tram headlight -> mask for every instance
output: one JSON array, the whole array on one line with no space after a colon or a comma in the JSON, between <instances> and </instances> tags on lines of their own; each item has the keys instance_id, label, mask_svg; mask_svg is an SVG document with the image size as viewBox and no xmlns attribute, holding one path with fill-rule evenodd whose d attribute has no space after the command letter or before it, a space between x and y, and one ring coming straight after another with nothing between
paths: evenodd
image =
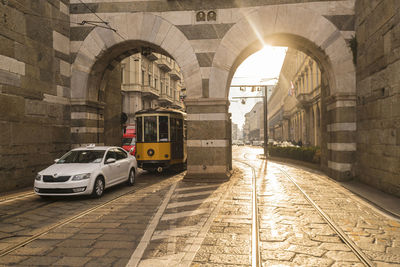
<instances>
[{"instance_id":1,"label":"tram headlight","mask_svg":"<svg viewBox=\"0 0 400 267\"><path fill-rule=\"evenodd\" d=\"M150 156L150 157L154 155L154 153L155 153L153 149L148 149L147 152L148 156Z\"/></svg>"},{"instance_id":2,"label":"tram headlight","mask_svg":"<svg viewBox=\"0 0 400 267\"><path fill-rule=\"evenodd\" d=\"M40 181L41 179L41 175L39 174L37 174L35 178L35 180Z\"/></svg>"}]
</instances>

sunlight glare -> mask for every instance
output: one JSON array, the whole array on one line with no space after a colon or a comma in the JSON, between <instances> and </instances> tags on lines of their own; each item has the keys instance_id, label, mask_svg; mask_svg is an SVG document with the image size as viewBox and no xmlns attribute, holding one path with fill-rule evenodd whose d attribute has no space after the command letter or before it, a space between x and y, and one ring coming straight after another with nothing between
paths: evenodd
<instances>
[{"instance_id":1,"label":"sunlight glare","mask_svg":"<svg viewBox=\"0 0 400 267\"><path fill-rule=\"evenodd\" d=\"M265 45L262 49L253 54L243 61L241 65L237 69L233 77L231 84L234 85L273 85L277 83L278 79L270 79L273 78L278 78L280 73L287 49L287 47L280 47ZM245 105L241 104L240 101L233 101L231 97L246 96L254 95L254 93L248 92L242 92L236 87L232 87L230 90L229 97L231 101L231 104L229 109L232 114L232 121L241 127L244 123L244 114L250 111L256 102L260 101L260 99L247 99Z\"/></svg>"}]
</instances>

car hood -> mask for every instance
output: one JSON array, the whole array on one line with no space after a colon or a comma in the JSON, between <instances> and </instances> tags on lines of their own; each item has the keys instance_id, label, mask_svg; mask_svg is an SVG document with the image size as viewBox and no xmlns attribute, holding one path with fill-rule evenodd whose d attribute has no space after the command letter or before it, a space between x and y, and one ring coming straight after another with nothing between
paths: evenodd
<instances>
[{"instance_id":1,"label":"car hood","mask_svg":"<svg viewBox=\"0 0 400 267\"><path fill-rule=\"evenodd\" d=\"M90 173L99 168L100 168L100 164L98 163L82 164L74 163L71 163L67 164L54 164L45 169L38 173L41 175L52 175L57 174L57 176L70 175L81 174L86 173Z\"/></svg>"}]
</instances>

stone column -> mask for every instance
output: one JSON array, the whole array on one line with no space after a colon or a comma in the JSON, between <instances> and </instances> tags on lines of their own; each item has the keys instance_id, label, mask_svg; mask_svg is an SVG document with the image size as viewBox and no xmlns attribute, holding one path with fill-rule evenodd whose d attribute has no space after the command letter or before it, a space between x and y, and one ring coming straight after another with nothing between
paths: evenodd
<instances>
[{"instance_id":1,"label":"stone column","mask_svg":"<svg viewBox=\"0 0 400 267\"><path fill-rule=\"evenodd\" d=\"M228 179L230 176L229 168L231 163L230 156L230 150L229 146L231 137L230 134L230 120L228 112L229 101L225 99L206 99L186 99L185 102L187 110L187 127L188 131L187 150L188 154L187 167L187 173L184 179L191 179L209 181L219 181Z\"/></svg>"},{"instance_id":2,"label":"stone column","mask_svg":"<svg viewBox=\"0 0 400 267\"><path fill-rule=\"evenodd\" d=\"M328 169L331 177L339 181L348 180L354 177L354 165L356 158L356 99L354 95L333 95L328 98L326 103L327 105L327 125L328 141L327 145L328 151Z\"/></svg>"}]
</instances>

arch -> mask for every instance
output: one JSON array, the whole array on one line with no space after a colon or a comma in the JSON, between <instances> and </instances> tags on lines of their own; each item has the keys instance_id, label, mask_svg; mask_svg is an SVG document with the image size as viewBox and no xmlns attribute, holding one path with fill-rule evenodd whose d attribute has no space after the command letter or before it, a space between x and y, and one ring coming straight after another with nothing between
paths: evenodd
<instances>
[{"instance_id":1,"label":"arch","mask_svg":"<svg viewBox=\"0 0 400 267\"><path fill-rule=\"evenodd\" d=\"M316 60L327 75L330 90L329 95L342 94L355 94L355 68L352 61L352 54L339 30L329 21L310 9L288 6L269 6L261 7L245 16L229 30L220 43L213 60L209 84L209 98L228 98L230 82L236 69L243 60L253 53L261 48L264 42L268 42L273 45L291 46L308 54Z\"/></svg>"},{"instance_id":2,"label":"arch","mask_svg":"<svg viewBox=\"0 0 400 267\"><path fill-rule=\"evenodd\" d=\"M104 88L104 79L107 75L107 70L110 70L124 58L132 54L139 52L141 47L149 47L155 51L172 57L177 62L181 69L187 88L188 97L193 98L201 97L202 93L202 88L200 68L193 49L187 39L181 31L171 23L160 17L149 13L137 12L139 13L119 13L109 15L107 19L112 26L118 29L118 34L112 31L107 29L97 27L92 30L82 43L75 59L72 65L71 90L71 97L72 101L81 101L98 102L101 97L99 94Z\"/></svg>"}]
</instances>

